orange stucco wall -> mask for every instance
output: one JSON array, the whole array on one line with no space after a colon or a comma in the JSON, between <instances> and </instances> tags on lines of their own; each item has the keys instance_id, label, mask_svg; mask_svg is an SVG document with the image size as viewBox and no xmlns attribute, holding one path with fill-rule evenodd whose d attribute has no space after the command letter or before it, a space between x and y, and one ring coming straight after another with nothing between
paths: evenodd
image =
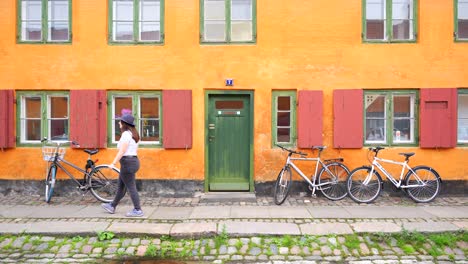
<instances>
[{"instance_id":1,"label":"orange stucco wall","mask_svg":"<svg viewBox=\"0 0 468 264\"><path fill-rule=\"evenodd\" d=\"M193 93L193 149L186 150L140 149L142 167L139 174L140 179L204 179L205 124L204 95L206 89L225 89L224 82L226 78L234 78L234 89L254 90L254 177L255 181L274 180L286 154L271 148L271 91L275 89L311 89L324 91L323 144L330 146L322 156L343 156L350 168L367 163L365 150L338 150L331 148L333 131L332 100L332 89L363 88L449 88L468 87L468 43L454 43L453 38L453 1L419 1L419 27L418 42L410 44L362 44L361 39L361 1L338 0L334 1L274 0L257 2L257 43L253 45L199 45L199 1L169 0L165 1L165 43L161 46L125 46L107 45L107 1L73 0L73 19L72 23L73 43L69 45L38 45L16 44L16 0L1 0L0 8L0 88L20 90L59 90L82 89L130 90L192 89ZM434 149L406 148L393 148L382 153L382 157L395 158L398 151L413 151L418 154L412 159L412 164L424 163L435 167L445 179L468 179L468 148ZM15 148L0 152L0 179L42 179L45 168L39 148ZM117 149L104 149L99 155L100 163L110 163ZM81 163L87 156L78 150L68 150L67 158Z\"/></svg>"}]
</instances>

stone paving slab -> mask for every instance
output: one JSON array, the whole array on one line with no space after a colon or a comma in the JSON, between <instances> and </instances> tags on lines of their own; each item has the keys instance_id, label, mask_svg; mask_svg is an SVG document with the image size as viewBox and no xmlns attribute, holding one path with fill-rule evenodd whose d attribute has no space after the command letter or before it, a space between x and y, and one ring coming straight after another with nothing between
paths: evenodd
<instances>
[{"instance_id":1,"label":"stone paving slab","mask_svg":"<svg viewBox=\"0 0 468 264\"><path fill-rule=\"evenodd\" d=\"M217 232L217 227L216 223L212 222L205 222L201 223L177 223L173 225L171 229L169 234L174 237L197 237L214 236Z\"/></svg>"},{"instance_id":2,"label":"stone paving slab","mask_svg":"<svg viewBox=\"0 0 468 264\"><path fill-rule=\"evenodd\" d=\"M228 234L233 236L260 235L301 235L301 232L297 224L289 223L273 223L242 221L223 221L218 224L218 232L221 233L225 229Z\"/></svg>"},{"instance_id":3,"label":"stone paving slab","mask_svg":"<svg viewBox=\"0 0 468 264\"><path fill-rule=\"evenodd\" d=\"M231 218L239 218L237 219L248 218L252 219L257 218L269 218L271 217L270 212L270 208L268 207L248 206L235 206L231 207L231 212L230 214Z\"/></svg>"},{"instance_id":4,"label":"stone paving slab","mask_svg":"<svg viewBox=\"0 0 468 264\"><path fill-rule=\"evenodd\" d=\"M189 219L193 211L193 207L157 207L153 212L151 215L147 214L149 219L156 219L175 220L180 220Z\"/></svg>"},{"instance_id":5,"label":"stone paving slab","mask_svg":"<svg viewBox=\"0 0 468 264\"><path fill-rule=\"evenodd\" d=\"M403 231L401 226L394 223L388 222L360 222L358 223L352 223L351 226L355 232L360 233L367 232L374 233L372 232L392 233L399 232Z\"/></svg>"},{"instance_id":6,"label":"stone paving slab","mask_svg":"<svg viewBox=\"0 0 468 264\"><path fill-rule=\"evenodd\" d=\"M459 206L455 207L445 206L425 206L427 207L422 207L423 210L429 213L438 217L445 218L449 217L450 218L468 218L468 206Z\"/></svg>"},{"instance_id":7,"label":"stone paving slab","mask_svg":"<svg viewBox=\"0 0 468 264\"><path fill-rule=\"evenodd\" d=\"M100 204L89 206L84 208L69 215L62 215L62 217L86 218L125 218L126 213L133 209L133 206L128 205L118 206L116 210L115 214L110 214L103 209ZM152 215L155 209L154 207L149 207L147 208L143 208L144 212L144 216L139 219L147 219L151 215Z\"/></svg>"},{"instance_id":8,"label":"stone paving slab","mask_svg":"<svg viewBox=\"0 0 468 264\"><path fill-rule=\"evenodd\" d=\"M32 216L35 218L56 218L69 217L73 215L79 215L80 211L86 208L86 206L77 206L73 205L61 206L50 205L46 205L44 206L31 206L28 208L22 208L31 212L30 216ZM20 211L15 207L11 210L15 210L16 212ZM86 217L88 216L83 216Z\"/></svg>"},{"instance_id":9,"label":"stone paving slab","mask_svg":"<svg viewBox=\"0 0 468 264\"><path fill-rule=\"evenodd\" d=\"M115 233L126 234L144 234L161 236L162 235L169 235L173 224L165 224L159 223L161 224L139 223L112 223L107 229L106 231L110 231Z\"/></svg>"},{"instance_id":10,"label":"stone paving slab","mask_svg":"<svg viewBox=\"0 0 468 264\"><path fill-rule=\"evenodd\" d=\"M106 222L78 222L56 221L37 221L39 222L21 224L17 223L2 223L0 226L0 233L19 234L23 233L53 235L72 234L94 234L99 231L104 231L110 224Z\"/></svg>"},{"instance_id":11,"label":"stone paving slab","mask_svg":"<svg viewBox=\"0 0 468 264\"><path fill-rule=\"evenodd\" d=\"M455 222L451 222L455 225L464 230L468 230L468 221L453 221Z\"/></svg>"},{"instance_id":12,"label":"stone paving slab","mask_svg":"<svg viewBox=\"0 0 468 264\"><path fill-rule=\"evenodd\" d=\"M318 235L339 234L352 234L353 232L349 224L341 223L309 223L307 224L301 224L300 227L301 233L304 235Z\"/></svg>"},{"instance_id":13,"label":"stone paving slab","mask_svg":"<svg viewBox=\"0 0 468 264\"><path fill-rule=\"evenodd\" d=\"M425 211L419 207L413 207L391 206L373 206L371 205L366 207L358 206L347 206L343 207L352 217L357 218L435 218L437 217Z\"/></svg>"},{"instance_id":14,"label":"stone paving slab","mask_svg":"<svg viewBox=\"0 0 468 264\"><path fill-rule=\"evenodd\" d=\"M353 217L346 209L345 211L343 207L335 206L308 206L307 209L313 218L353 218Z\"/></svg>"},{"instance_id":15,"label":"stone paving slab","mask_svg":"<svg viewBox=\"0 0 468 264\"><path fill-rule=\"evenodd\" d=\"M221 206L202 206L200 207L195 207L192 212L190 216L191 219L215 219L230 218L231 207L227 206L219 207Z\"/></svg>"},{"instance_id":16,"label":"stone paving slab","mask_svg":"<svg viewBox=\"0 0 468 264\"><path fill-rule=\"evenodd\" d=\"M403 223L403 227L404 229L409 231L426 232L436 232L453 231L457 231L462 229L450 222L410 222L408 223Z\"/></svg>"},{"instance_id":17,"label":"stone paving slab","mask_svg":"<svg viewBox=\"0 0 468 264\"><path fill-rule=\"evenodd\" d=\"M270 217L272 218L301 219L306 218L310 218L312 217L306 207L299 207L279 206L270 206L269 209Z\"/></svg>"},{"instance_id":18,"label":"stone paving slab","mask_svg":"<svg viewBox=\"0 0 468 264\"><path fill-rule=\"evenodd\" d=\"M34 212L31 211L32 208L36 208L33 206L21 205L18 205L14 206L5 206L4 208L0 208L2 210L1 213L1 217L12 218L18 217L18 218L31 216L30 215Z\"/></svg>"}]
</instances>

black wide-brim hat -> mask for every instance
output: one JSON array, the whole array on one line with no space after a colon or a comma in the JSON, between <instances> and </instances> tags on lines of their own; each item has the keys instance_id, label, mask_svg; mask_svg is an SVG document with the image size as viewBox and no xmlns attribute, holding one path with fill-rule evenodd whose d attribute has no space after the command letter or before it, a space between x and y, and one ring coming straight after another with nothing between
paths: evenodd
<instances>
[{"instance_id":1,"label":"black wide-brim hat","mask_svg":"<svg viewBox=\"0 0 468 264\"><path fill-rule=\"evenodd\" d=\"M125 114L119 119L123 122L133 127L135 126L134 121L134 117L132 115L128 114Z\"/></svg>"}]
</instances>

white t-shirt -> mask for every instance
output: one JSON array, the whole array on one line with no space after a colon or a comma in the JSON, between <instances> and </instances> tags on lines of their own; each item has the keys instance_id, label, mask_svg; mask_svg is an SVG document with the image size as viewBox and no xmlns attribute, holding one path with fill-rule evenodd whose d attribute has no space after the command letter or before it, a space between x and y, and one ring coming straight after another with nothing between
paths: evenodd
<instances>
[{"instance_id":1,"label":"white t-shirt","mask_svg":"<svg viewBox=\"0 0 468 264\"><path fill-rule=\"evenodd\" d=\"M121 137L117 145L117 146L120 150L121 144L121 143L125 142L129 142L128 147L126 151L123 155L124 156L137 156L138 142L137 144L133 138L132 139L132 134L130 131L126 131L124 132L123 132Z\"/></svg>"}]
</instances>

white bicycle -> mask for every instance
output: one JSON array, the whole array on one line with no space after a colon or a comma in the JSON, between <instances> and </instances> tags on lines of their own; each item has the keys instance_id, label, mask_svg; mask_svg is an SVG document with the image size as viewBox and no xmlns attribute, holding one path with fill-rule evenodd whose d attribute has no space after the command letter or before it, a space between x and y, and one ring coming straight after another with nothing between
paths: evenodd
<instances>
[{"instance_id":1,"label":"white bicycle","mask_svg":"<svg viewBox=\"0 0 468 264\"><path fill-rule=\"evenodd\" d=\"M398 153L406 157L404 162L378 158L377 156L379 151L385 149L379 146L369 148L368 157L369 159L369 153L374 152L375 154L370 166L364 166L354 169L349 175L347 179L347 191L349 195L355 202L362 203L371 203L378 197L383 187L383 183L382 178L377 170L383 173L387 178L396 188L404 190L414 201L423 203L433 201L440 191L441 179L437 171L428 166L420 165L412 168L408 165L410 157L416 153ZM398 165L402 167L400 177L397 181L380 163L380 162ZM405 171L407 171L406 175L402 178Z\"/></svg>"}]
</instances>

